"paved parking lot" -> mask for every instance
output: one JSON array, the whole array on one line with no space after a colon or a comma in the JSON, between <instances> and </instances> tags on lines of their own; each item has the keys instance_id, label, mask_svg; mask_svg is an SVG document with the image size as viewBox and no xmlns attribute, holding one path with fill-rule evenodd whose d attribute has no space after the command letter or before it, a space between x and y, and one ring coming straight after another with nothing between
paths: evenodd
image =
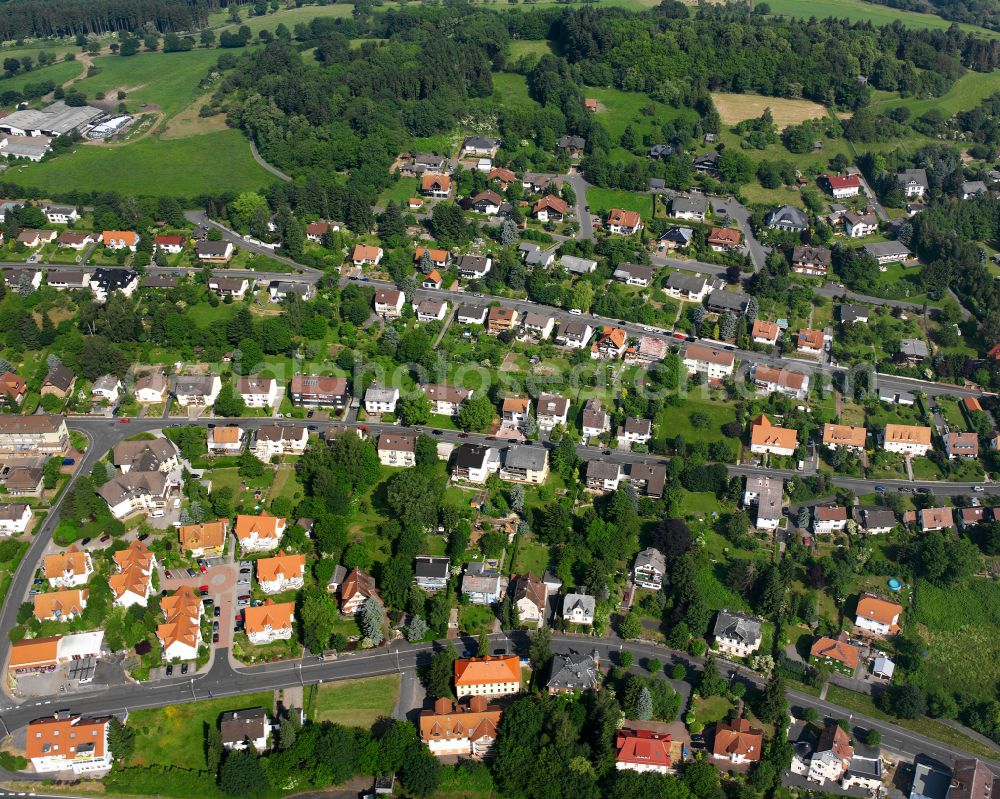
<instances>
[{"instance_id":1,"label":"paved parking lot","mask_svg":"<svg viewBox=\"0 0 1000 799\"><path fill-rule=\"evenodd\" d=\"M219 647L230 647L232 640L236 594L236 587L239 568L236 563L226 563L214 558L213 563L205 573L196 573L195 577L179 576L181 570L171 570L175 575L168 579L163 573L160 584L162 589L173 591L183 586L188 586L197 591L201 586L207 586L209 596L213 598L216 606L220 608L220 615L211 619L219 621ZM249 586L247 586L245 593L249 593Z\"/></svg>"}]
</instances>

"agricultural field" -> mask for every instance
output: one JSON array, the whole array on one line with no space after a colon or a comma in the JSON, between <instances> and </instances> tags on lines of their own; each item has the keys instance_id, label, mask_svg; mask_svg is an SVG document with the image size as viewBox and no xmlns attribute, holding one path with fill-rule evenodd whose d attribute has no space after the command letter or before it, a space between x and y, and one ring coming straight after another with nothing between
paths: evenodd
<instances>
[{"instance_id":1,"label":"agricultural field","mask_svg":"<svg viewBox=\"0 0 1000 799\"><path fill-rule=\"evenodd\" d=\"M876 25L888 25L898 21L909 27L947 30L953 23L936 15L901 10L856 0L770 0L768 5L772 14L803 18L824 18L831 17L856 21L870 22ZM975 25L959 24L960 29L977 33L990 38L997 38L1000 34L988 30Z\"/></svg>"},{"instance_id":2,"label":"agricultural field","mask_svg":"<svg viewBox=\"0 0 1000 799\"><path fill-rule=\"evenodd\" d=\"M10 77L0 79L0 93L8 91L22 91L26 85L40 83L49 79L57 86L61 85L72 78L79 76L84 69L84 65L78 61L60 61L60 62ZM0 58L9 57L0 53Z\"/></svg>"},{"instance_id":3,"label":"agricultural field","mask_svg":"<svg viewBox=\"0 0 1000 799\"><path fill-rule=\"evenodd\" d=\"M17 166L8 170L7 177L21 184L36 188L44 195L74 190L93 191L118 191L124 194L147 194L155 188L158 193L180 197L193 197L203 192L217 191L223 186L233 192L257 190L276 180L252 159L247 140L238 130L227 130L176 140L145 139L119 147L80 147L51 161Z\"/></svg>"},{"instance_id":4,"label":"agricultural field","mask_svg":"<svg viewBox=\"0 0 1000 799\"><path fill-rule=\"evenodd\" d=\"M760 117L766 108L770 108L775 123L779 130L791 125L799 124L807 120L825 117L827 112L823 106L809 100L777 98L753 94L739 94L712 92L711 96L724 124L733 125L744 120Z\"/></svg>"},{"instance_id":5,"label":"agricultural field","mask_svg":"<svg viewBox=\"0 0 1000 799\"><path fill-rule=\"evenodd\" d=\"M255 37L260 30L274 31L278 24L283 24L291 30L297 24L307 24L316 18L344 18L352 15L354 4L332 3L327 5L309 5L296 8L286 8L261 16L251 16L252 5L241 6L241 23L230 22L228 11L219 11L209 15L209 26L220 32L224 30L234 31L243 26L248 27Z\"/></svg>"}]
</instances>

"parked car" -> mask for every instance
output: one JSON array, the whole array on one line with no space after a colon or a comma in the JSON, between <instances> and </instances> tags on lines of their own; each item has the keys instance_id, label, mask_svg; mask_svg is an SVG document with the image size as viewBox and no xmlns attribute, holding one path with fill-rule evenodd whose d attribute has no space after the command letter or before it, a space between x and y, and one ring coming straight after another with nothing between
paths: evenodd
<instances>
[{"instance_id":1,"label":"parked car","mask_svg":"<svg viewBox=\"0 0 1000 799\"><path fill-rule=\"evenodd\" d=\"M164 574L167 579L172 579L173 576L171 571L169 570L165 570Z\"/></svg>"},{"instance_id":2,"label":"parked car","mask_svg":"<svg viewBox=\"0 0 1000 799\"><path fill-rule=\"evenodd\" d=\"M173 668L172 664L168 664L166 667L165 671L165 675L168 677L172 676L173 672Z\"/></svg>"},{"instance_id":3,"label":"parked car","mask_svg":"<svg viewBox=\"0 0 1000 799\"><path fill-rule=\"evenodd\" d=\"M111 536L107 534L104 535L100 537L100 543L106 543L110 541L111 540Z\"/></svg>"},{"instance_id":4,"label":"parked car","mask_svg":"<svg viewBox=\"0 0 1000 799\"><path fill-rule=\"evenodd\" d=\"M126 417L122 417L119 421L123 424L131 422L130 421L130 419Z\"/></svg>"},{"instance_id":5,"label":"parked car","mask_svg":"<svg viewBox=\"0 0 1000 799\"><path fill-rule=\"evenodd\" d=\"M181 674L185 676L188 672L189 667L187 663L183 663L181 667Z\"/></svg>"},{"instance_id":6,"label":"parked car","mask_svg":"<svg viewBox=\"0 0 1000 799\"><path fill-rule=\"evenodd\" d=\"M213 613L214 617L218 618L221 614L221 608L217 606L214 609Z\"/></svg>"},{"instance_id":7,"label":"parked car","mask_svg":"<svg viewBox=\"0 0 1000 799\"><path fill-rule=\"evenodd\" d=\"M219 643L219 633L217 632L213 634L213 639L212 639L215 644Z\"/></svg>"},{"instance_id":8,"label":"parked car","mask_svg":"<svg viewBox=\"0 0 1000 799\"><path fill-rule=\"evenodd\" d=\"M85 537L81 542L81 546L85 546L89 544L92 540L92 538L90 537ZM168 575L169 577L169 572Z\"/></svg>"},{"instance_id":9,"label":"parked car","mask_svg":"<svg viewBox=\"0 0 1000 799\"><path fill-rule=\"evenodd\" d=\"M219 622L217 621L213 621L213 632L216 633L219 631Z\"/></svg>"}]
</instances>

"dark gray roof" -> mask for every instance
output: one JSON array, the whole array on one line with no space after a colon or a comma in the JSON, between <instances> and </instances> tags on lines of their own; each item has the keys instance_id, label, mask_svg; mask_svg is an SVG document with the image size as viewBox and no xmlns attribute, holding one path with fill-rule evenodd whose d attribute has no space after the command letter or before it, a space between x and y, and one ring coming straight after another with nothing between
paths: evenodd
<instances>
[{"instance_id":1,"label":"dark gray roof","mask_svg":"<svg viewBox=\"0 0 1000 799\"><path fill-rule=\"evenodd\" d=\"M708 209L708 199L703 194L690 197L675 197L671 204L671 211L674 215L682 213L703 215L707 213Z\"/></svg>"},{"instance_id":2,"label":"dark gray roof","mask_svg":"<svg viewBox=\"0 0 1000 799\"><path fill-rule=\"evenodd\" d=\"M666 562L665 555L660 551L654 547L650 547L637 554L633 569L637 570L641 568L652 567L662 574L666 572Z\"/></svg>"},{"instance_id":3,"label":"dark gray roof","mask_svg":"<svg viewBox=\"0 0 1000 799\"><path fill-rule=\"evenodd\" d=\"M49 371L44 382L45 385L50 385L62 391L67 391L72 385L75 379L74 373L67 367L60 363L52 367Z\"/></svg>"},{"instance_id":4,"label":"dark gray roof","mask_svg":"<svg viewBox=\"0 0 1000 799\"><path fill-rule=\"evenodd\" d=\"M886 527L893 528L897 523L897 518L895 512L888 508L872 507L863 510L863 524L866 529L874 529Z\"/></svg>"},{"instance_id":5,"label":"dark gray roof","mask_svg":"<svg viewBox=\"0 0 1000 799\"><path fill-rule=\"evenodd\" d=\"M539 470L543 468L546 461L546 451L543 447L523 445L512 445L506 450L504 464L506 468Z\"/></svg>"},{"instance_id":6,"label":"dark gray roof","mask_svg":"<svg viewBox=\"0 0 1000 799\"><path fill-rule=\"evenodd\" d=\"M621 466L617 463L612 463L601 460L591 460L587 462L587 479L608 480L618 479L621 475Z\"/></svg>"},{"instance_id":7,"label":"dark gray roof","mask_svg":"<svg viewBox=\"0 0 1000 799\"><path fill-rule=\"evenodd\" d=\"M675 272L669 275L666 284L666 288L670 290L683 291L691 293L699 293L704 289L706 282L706 278L700 275L679 272Z\"/></svg>"},{"instance_id":8,"label":"dark gray roof","mask_svg":"<svg viewBox=\"0 0 1000 799\"><path fill-rule=\"evenodd\" d=\"M778 228L804 230L808 227L808 216L800 209L790 205L786 205L774 209L769 212L765 220L768 226L774 228Z\"/></svg>"},{"instance_id":9,"label":"dark gray roof","mask_svg":"<svg viewBox=\"0 0 1000 799\"><path fill-rule=\"evenodd\" d=\"M800 245L793 248L792 260L792 264L799 263L821 264L827 266L831 265L832 253L828 248L824 247L809 245Z\"/></svg>"},{"instance_id":10,"label":"dark gray roof","mask_svg":"<svg viewBox=\"0 0 1000 799\"><path fill-rule=\"evenodd\" d=\"M708 304L709 308L719 308L725 310L733 311L742 314L746 309L750 299L748 295L736 292L718 291L713 291L708 300Z\"/></svg>"},{"instance_id":11,"label":"dark gray roof","mask_svg":"<svg viewBox=\"0 0 1000 799\"><path fill-rule=\"evenodd\" d=\"M751 644L761 640L761 620L741 613L724 610L720 610L717 617L713 633L714 637L719 638L736 639Z\"/></svg>"},{"instance_id":12,"label":"dark gray roof","mask_svg":"<svg viewBox=\"0 0 1000 799\"><path fill-rule=\"evenodd\" d=\"M168 275L147 275L142 282L142 287L147 288L173 288L177 286L178 281L177 277Z\"/></svg>"},{"instance_id":13,"label":"dark gray roof","mask_svg":"<svg viewBox=\"0 0 1000 799\"><path fill-rule=\"evenodd\" d=\"M552 659L550 677L546 685L547 688L555 688L565 690L587 690L594 689L598 684L600 679L599 662L599 655L596 650L589 654L572 651L568 653L555 654Z\"/></svg>"},{"instance_id":14,"label":"dark gray roof","mask_svg":"<svg viewBox=\"0 0 1000 799\"><path fill-rule=\"evenodd\" d=\"M666 240L687 246L692 240L694 232L692 228L681 226L673 226L666 231L660 238L660 240Z\"/></svg>"},{"instance_id":15,"label":"dark gray roof","mask_svg":"<svg viewBox=\"0 0 1000 799\"><path fill-rule=\"evenodd\" d=\"M198 255L218 256L222 256L226 254L230 242L224 241L219 241L206 240L198 242L197 251Z\"/></svg>"},{"instance_id":16,"label":"dark gray roof","mask_svg":"<svg viewBox=\"0 0 1000 799\"><path fill-rule=\"evenodd\" d=\"M464 468L481 468L488 462L491 447L477 444L466 443L458 447L455 453L455 465Z\"/></svg>"},{"instance_id":17,"label":"dark gray roof","mask_svg":"<svg viewBox=\"0 0 1000 799\"><path fill-rule=\"evenodd\" d=\"M91 282L96 283L101 289L110 294L113 291L123 289L137 279L137 272L127 269L114 269L96 268L91 278Z\"/></svg>"},{"instance_id":18,"label":"dark gray roof","mask_svg":"<svg viewBox=\"0 0 1000 799\"><path fill-rule=\"evenodd\" d=\"M869 318L870 312L867 306L850 304L844 304L839 306L840 321L847 323L852 323L861 319L865 319Z\"/></svg>"},{"instance_id":19,"label":"dark gray roof","mask_svg":"<svg viewBox=\"0 0 1000 799\"><path fill-rule=\"evenodd\" d=\"M911 183L922 186L926 189L929 185L926 170L921 168L919 169L908 169L900 171L897 175L897 181L900 185L905 186Z\"/></svg>"},{"instance_id":20,"label":"dark gray roof","mask_svg":"<svg viewBox=\"0 0 1000 799\"><path fill-rule=\"evenodd\" d=\"M623 279L636 278L648 282L652 280L655 274L655 269L650 266L646 266L627 262L623 262L616 268L613 277Z\"/></svg>"},{"instance_id":21,"label":"dark gray roof","mask_svg":"<svg viewBox=\"0 0 1000 799\"><path fill-rule=\"evenodd\" d=\"M253 708L245 710L231 711L222 714L220 722L220 732L223 743L238 744L248 739L253 740L266 736L269 723L267 712L262 708Z\"/></svg>"},{"instance_id":22,"label":"dark gray roof","mask_svg":"<svg viewBox=\"0 0 1000 799\"><path fill-rule=\"evenodd\" d=\"M877 242L865 245L863 249L875 258L896 256L903 260L911 254L906 246L896 240L889 242Z\"/></svg>"},{"instance_id":23,"label":"dark gray roof","mask_svg":"<svg viewBox=\"0 0 1000 799\"><path fill-rule=\"evenodd\" d=\"M583 149L585 145L585 139L579 136L563 135L557 141L557 147L562 148L568 148Z\"/></svg>"},{"instance_id":24,"label":"dark gray roof","mask_svg":"<svg viewBox=\"0 0 1000 799\"><path fill-rule=\"evenodd\" d=\"M414 563L414 575L419 578L438 579L445 579L449 576L450 564L450 559L446 557L416 556Z\"/></svg>"}]
</instances>

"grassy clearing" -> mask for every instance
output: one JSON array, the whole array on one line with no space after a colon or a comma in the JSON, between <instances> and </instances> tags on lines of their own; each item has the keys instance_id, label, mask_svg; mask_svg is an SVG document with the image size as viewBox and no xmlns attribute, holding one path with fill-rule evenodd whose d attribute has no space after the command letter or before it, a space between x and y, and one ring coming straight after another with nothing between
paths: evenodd
<instances>
[{"instance_id":1,"label":"grassy clearing","mask_svg":"<svg viewBox=\"0 0 1000 799\"><path fill-rule=\"evenodd\" d=\"M166 140L184 138L209 133L222 131L227 129L225 114L218 114L208 117L203 117L199 114L201 107L207 103L211 95L207 94L198 98L170 119L161 137Z\"/></svg>"},{"instance_id":2,"label":"grassy clearing","mask_svg":"<svg viewBox=\"0 0 1000 799\"><path fill-rule=\"evenodd\" d=\"M653 100L646 94L638 92L629 92L611 88L588 87L584 91L585 97L596 99L598 103L598 110L595 115L605 127L613 141L618 141L628 124L632 124L636 140L641 142L646 134L650 134L659 139L658 131L668 119L682 117L697 118L697 113L689 109L678 109Z\"/></svg>"},{"instance_id":3,"label":"grassy clearing","mask_svg":"<svg viewBox=\"0 0 1000 799\"><path fill-rule=\"evenodd\" d=\"M905 105L909 107L913 117L918 117L930 109L938 108L952 116L960 111L972 109L985 99L1000 90L1000 70L989 73L969 72L957 80L948 92L940 97L923 99L902 98L893 92L885 98L874 103L875 108L886 110Z\"/></svg>"},{"instance_id":4,"label":"grassy clearing","mask_svg":"<svg viewBox=\"0 0 1000 799\"><path fill-rule=\"evenodd\" d=\"M980 757L993 758L997 757L997 750L987 746L951 727L939 721L925 717L913 720L896 719L876 708L870 696L853 691L831 683L828 687L826 700L849 710L864 714L878 720L889 721L899 726Z\"/></svg>"},{"instance_id":5,"label":"grassy clearing","mask_svg":"<svg viewBox=\"0 0 1000 799\"><path fill-rule=\"evenodd\" d=\"M826 108L812 101L769 97L753 94L738 94L713 92L711 96L724 124L732 125L744 120L760 117L766 108L770 108L775 123L779 129L811 119L821 118L826 115Z\"/></svg>"},{"instance_id":6,"label":"grassy clearing","mask_svg":"<svg viewBox=\"0 0 1000 799\"><path fill-rule=\"evenodd\" d=\"M235 30L244 25L250 29L254 36L261 30L274 31L278 24L282 23L291 30L298 22L307 24L316 18L342 18L350 16L354 8L353 4L331 4L323 6L312 5L295 8L286 8L261 16L249 16L250 6L241 7L243 20L239 23L229 23L228 12L219 12L209 15L209 25L220 30Z\"/></svg>"},{"instance_id":7,"label":"grassy clearing","mask_svg":"<svg viewBox=\"0 0 1000 799\"><path fill-rule=\"evenodd\" d=\"M680 435L689 443L714 441L725 437L722 431L722 426L736 419L734 408L729 403L699 399L690 396L682 406L669 406L661 411L654 421L655 436L672 438ZM707 424L702 418L696 414L704 415L707 419Z\"/></svg>"},{"instance_id":8,"label":"grassy clearing","mask_svg":"<svg viewBox=\"0 0 1000 799\"><path fill-rule=\"evenodd\" d=\"M204 750L205 730L208 726L217 726L219 716L226 711L262 707L270 711L273 701L272 692L262 692L226 698L168 706L160 708L130 711L128 725L137 731L135 753L128 765L133 766L159 765L202 770L207 769Z\"/></svg>"},{"instance_id":9,"label":"grassy clearing","mask_svg":"<svg viewBox=\"0 0 1000 799\"><path fill-rule=\"evenodd\" d=\"M94 59L94 65L100 69L99 73L76 83L74 87L93 99L98 92L104 92L110 101L114 99L114 92L122 88L129 92L125 101L130 111L137 111L142 104L157 105L168 119L194 100L199 83L218 59L218 52L211 50L193 50L186 53L142 53L131 57L103 56Z\"/></svg>"},{"instance_id":10,"label":"grassy clearing","mask_svg":"<svg viewBox=\"0 0 1000 799\"><path fill-rule=\"evenodd\" d=\"M319 685L315 721L328 721L348 726L369 727L382 717L390 716L397 702L400 686L400 675L389 675Z\"/></svg>"},{"instance_id":11,"label":"grassy clearing","mask_svg":"<svg viewBox=\"0 0 1000 799\"><path fill-rule=\"evenodd\" d=\"M592 213L604 216L609 209L614 208L637 211L645 220L652 217L652 200L650 195L620 190L592 187L587 189L586 198Z\"/></svg>"},{"instance_id":12,"label":"grassy clearing","mask_svg":"<svg viewBox=\"0 0 1000 799\"><path fill-rule=\"evenodd\" d=\"M52 65L40 68L8 78L0 79L0 92L11 91L22 91L27 84L36 84L50 79L57 86L80 74L83 69L83 63L76 61L67 62L61 61ZM0 57L5 58L9 57L4 51L0 51Z\"/></svg>"},{"instance_id":13,"label":"grassy clearing","mask_svg":"<svg viewBox=\"0 0 1000 799\"><path fill-rule=\"evenodd\" d=\"M936 15L905 11L880 5L866 3L861 0L774 0L768 3L772 14L804 18L821 18L834 17L840 19L871 22L876 25L888 25L898 21L909 27L946 30L953 24ZM960 28L991 38L997 38L998 34L974 25L961 24Z\"/></svg>"},{"instance_id":14,"label":"grassy clearing","mask_svg":"<svg viewBox=\"0 0 1000 799\"><path fill-rule=\"evenodd\" d=\"M260 167L252 158L247 140L236 130L224 131L172 141L149 138L121 147L106 148L81 146L74 151L49 161L15 166L5 173L8 180L38 189L41 196L74 190L87 191L118 191L124 194L144 195L151 193L187 197L219 190L221 185L234 192L258 190L277 180Z\"/></svg>"},{"instance_id":15,"label":"grassy clearing","mask_svg":"<svg viewBox=\"0 0 1000 799\"><path fill-rule=\"evenodd\" d=\"M526 55L536 55L539 57L553 52L550 43L546 40L516 40L510 42L510 54L512 59L516 59Z\"/></svg>"},{"instance_id":16,"label":"grassy clearing","mask_svg":"<svg viewBox=\"0 0 1000 799\"><path fill-rule=\"evenodd\" d=\"M542 543L522 536L517 544L517 549L513 572L517 574L530 573L540 578L548 567L549 561L549 554L548 547Z\"/></svg>"},{"instance_id":17,"label":"grassy clearing","mask_svg":"<svg viewBox=\"0 0 1000 799\"><path fill-rule=\"evenodd\" d=\"M380 195L378 200L379 206L384 206L390 201L394 201L403 208L405 214L407 211L407 203L410 198L419 196L418 189L418 182L416 178L411 178L401 177L397 183L383 191Z\"/></svg>"},{"instance_id":18,"label":"grassy clearing","mask_svg":"<svg viewBox=\"0 0 1000 799\"><path fill-rule=\"evenodd\" d=\"M507 108L540 108L539 104L529 96L526 76L512 73L493 73L492 78L494 90L492 99Z\"/></svg>"}]
</instances>

